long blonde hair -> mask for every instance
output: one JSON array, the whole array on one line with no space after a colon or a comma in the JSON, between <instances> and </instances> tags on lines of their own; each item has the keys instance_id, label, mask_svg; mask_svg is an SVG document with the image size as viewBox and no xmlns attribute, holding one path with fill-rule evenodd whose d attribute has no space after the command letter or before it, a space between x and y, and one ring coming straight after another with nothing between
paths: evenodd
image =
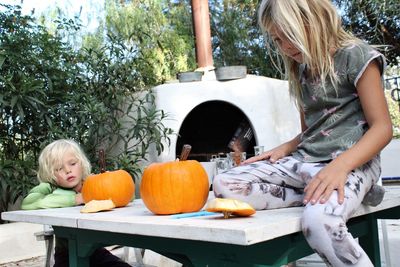
<instances>
[{"instance_id":1,"label":"long blonde hair","mask_svg":"<svg viewBox=\"0 0 400 267\"><path fill-rule=\"evenodd\" d=\"M333 58L330 51L344 47L350 44L358 43L360 40L344 30L341 24L341 20L333 4L328 0L263 0L260 5L258 12L258 16L259 24L265 36L267 45L275 55L279 53L279 56L272 59L275 65L280 69L282 59L285 66L285 72L280 71L289 82L290 93L295 99L299 107L301 103L301 88L299 76L299 63L279 52L279 46L275 45L268 34L274 28L280 31L303 55L303 63L307 66L308 74L314 79L319 79L324 89L325 81L330 80L335 84L337 81L337 76L334 69Z\"/></svg>"},{"instance_id":2,"label":"long blonde hair","mask_svg":"<svg viewBox=\"0 0 400 267\"><path fill-rule=\"evenodd\" d=\"M56 178L54 173L57 168L62 165L62 161L64 156L67 152L72 152L78 160L82 167L82 179L86 178L91 172L91 167L90 163L85 154L79 145L75 141L66 139L61 139L53 142L46 146L42 151L39 157L39 166L37 176L40 182L47 182L53 184L57 186Z\"/></svg>"}]
</instances>

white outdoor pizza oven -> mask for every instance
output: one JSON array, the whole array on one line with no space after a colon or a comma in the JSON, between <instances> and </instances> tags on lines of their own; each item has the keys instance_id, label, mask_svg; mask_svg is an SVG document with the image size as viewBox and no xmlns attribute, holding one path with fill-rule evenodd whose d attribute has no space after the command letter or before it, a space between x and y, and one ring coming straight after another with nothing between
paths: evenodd
<instances>
[{"instance_id":1,"label":"white outdoor pizza oven","mask_svg":"<svg viewBox=\"0 0 400 267\"><path fill-rule=\"evenodd\" d=\"M208 162L214 154L229 152L228 144L240 124L244 122L251 126L253 134L250 144L245 151L250 155L254 153L253 149L254 145L263 145L266 150L294 137L300 130L298 112L288 93L287 82L260 76L248 75L244 78L226 81L217 81L212 71L204 76L202 81L180 83L179 80L160 85L153 88L156 100L156 108L162 110L169 115L164 122L165 126L173 129L174 134L170 135L170 146L166 145L164 151L158 156L154 151L150 153L150 161L162 162L176 159L180 154L183 144L190 144L192 148L189 159L195 159L204 162Z\"/></svg>"}]
</instances>

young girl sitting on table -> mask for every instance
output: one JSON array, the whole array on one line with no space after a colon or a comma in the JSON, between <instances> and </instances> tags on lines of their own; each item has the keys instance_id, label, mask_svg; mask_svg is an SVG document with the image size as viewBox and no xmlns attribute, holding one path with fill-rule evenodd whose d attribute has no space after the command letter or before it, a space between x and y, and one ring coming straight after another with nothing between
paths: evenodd
<instances>
[{"instance_id":1,"label":"young girl sitting on table","mask_svg":"<svg viewBox=\"0 0 400 267\"><path fill-rule=\"evenodd\" d=\"M344 31L336 10L329 0L263 0L259 9L259 23L266 36L268 48L278 53L284 64L290 92L299 109L301 121L301 132L291 140L246 161L242 165L214 177L213 188L216 197L233 198L247 202L259 210L305 205L301 221L303 233L310 246L330 266L355 266L364 267L373 266L368 256L347 230L346 223L350 216L356 211L371 188L376 189L381 170L379 153L392 139L392 126L382 84L382 80L385 64L383 55L367 44ZM280 66L281 60L275 65Z\"/></svg>"},{"instance_id":2,"label":"young girl sitting on table","mask_svg":"<svg viewBox=\"0 0 400 267\"><path fill-rule=\"evenodd\" d=\"M69 207L83 204L81 192L83 183L83 179L89 175L91 171L91 165L81 148L75 141L62 139L53 142L44 148L39 157L39 166L37 175L40 182L39 185L30 190L29 194L23 200L21 208L25 210L29 210L49 208L54 208ZM90 256L90 266L95 267L106 267L110 266L119 267L126 267L131 266L119 258L111 253L106 248L99 248ZM56 241L54 258L55 262L54 267L69 267L68 240L56 237Z\"/></svg>"}]
</instances>

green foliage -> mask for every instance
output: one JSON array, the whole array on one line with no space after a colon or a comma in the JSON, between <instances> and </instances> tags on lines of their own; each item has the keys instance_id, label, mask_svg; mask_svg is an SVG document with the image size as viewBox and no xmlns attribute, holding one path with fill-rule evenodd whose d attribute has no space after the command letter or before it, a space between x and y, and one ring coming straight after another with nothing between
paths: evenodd
<instances>
[{"instance_id":1,"label":"green foliage","mask_svg":"<svg viewBox=\"0 0 400 267\"><path fill-rule=\"evenodd\" d=\"M177 30L188 29L182 24L192 17L190 15L182 4L168 4L169 1L155 0L133 1L121 4L120 1L110 0L106 0L106 20L105 24L106 32L119 37L129 49L136 52L136 57L146 59L142 64L138 64L136 71L139 73L146 74L143 79L147 85L155 85L174 78L177 72L191 70L196 67L195 60L194 42L191 33L185 32L180 32ZM182 23L176 18L184 18Z\"/></svg>"},{"instance_id":2,"label":"green foliage","mask_svg":"<svg viewBox=\"0 0 400 267\"><path fill-rule=\"evenodd\" d=\"M333 0L344 13L342 17L344 26L351 32L360 38L365 40L374 45L383 45L386 47L385 54L391 64L397 65L400 54L400 18L398 15L398 11L400 8L400 0L387 0L383 1L379 0L354 0L350 1L346 0Z\"/></svg>"},{"instance_id":3,"label":"green foliage","mask_svg":"<svg viewBox=\"0 0 400 267\"><path fill-rule=\"evenodd\" d=\"M265 46L263 37L257 22L257 8L260 1L254 0L245 0L235 1L229 0L223 1L215 0L210 3L212 37L214 54L213 52L214 61L216 66L246 65L250 73L260 75L271 77L277 77L278 73L272 66L268 52Z\"/></svg>"},{"instance_id":4,"label":"green foliage","mask_svg":"<svg viewBox=\"0 0 400 267\"><path fill-rule=\"evenodd\" d=\"M195 48L191 9L191 2L187 0L168 1L164 0L126 1L106 0L106 19L104 28L108 34L114 34L125 40L125 44L147 59L147 63L139 66L138 72L147 74L146 84L158 84L174 78L176 73L196 69L196 61ZM263 38L257 24L256 13L258 1L254 0L236 1L224 1L216 0L209 2L210 11L213 57L215 66L246 65L250 73L272 77L277 77L278 73L271 65L268 53L265 47ZM87 44L98 44L101 36L97 31L95 35L98 41L94 41L93 38L87 39ZM99 31L104 31L101 27Z\"/></svg>"},{"instance_id":5,"label":"green foliage","mask_svg":"<svg viewBox=\"0 0 400 267\"><path fill-rule=\"evenodd\" d=\"M33 183L32 178L34 175L33 169L34 167L32 161L16 160L5 160L0 163L0 212L6 210L10 205L15 203L21 195L24 195L31 187ZM0 218L0 224L2 221Z\"/></svg>"},{"instance_id":6,"label":"green foliage","mask_svg":"<svg viewBox=\"0 0 400 267\"><path fill-rule=\"evenodd\" d=\"M400 138L400 102L393 100L389 91L387 91L386 94L387 99L389 108L389 110L393 126L393 138Z\"/></svg>"},{"instance_id":7,"label":"green foliage","mask_svg":"<svg viewBox=\"0 0 400 267\"><path fill-rule=\"evenodd\" d=\"M172 130L163 126L162 122L167 115L154 107L154 97L145 85L151 84L140 67L149 64L146 58L139 54L120 37L113 34L106 35L104 43L99 43L96 47L75 49L65 40L67 35L76 34L80 28L76 20L60 19L56 22L56 31L51 35L47 29L38 25L31 17L21 15L20 7L6 6L6 10L0 14L0 106L1 110L0 129L0 139L1 211L6 210L8 205L16 200L16 196L25 195L28 189L37 183L35 173L38 155L43 147L53 140L61 138L73 138L81 144L91 160L94 168L93 172L98 172L97 151L101 148L106 150L108 169L126 169L136 178L141 174L141 163L146 157L147 148L154 145L159 153Z\"/></svg>"}]
</instances>

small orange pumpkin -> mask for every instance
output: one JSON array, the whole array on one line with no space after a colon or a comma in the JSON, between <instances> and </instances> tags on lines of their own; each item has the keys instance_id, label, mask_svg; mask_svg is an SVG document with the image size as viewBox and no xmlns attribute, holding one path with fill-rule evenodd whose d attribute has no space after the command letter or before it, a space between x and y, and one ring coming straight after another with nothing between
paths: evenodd
<instances>
[{"instance_id":1,"label":"small orange pumpkin","mask_svg":"<svg viewBox=\"0 0 400 267\"><path fill-rule=\"evenodd\" d=\"M197 160L186 160L182 161L173 161L161 163L152 163L143 172L140 188L141 197L146 207L155 214L164 215L199 211L205 204L207 200L209 192L209 185L208 176L202 165Z\"/></svg>"},{"instance_id":2,"label":"small orange pumpkin","mask_svg":"<svg viewBox=\"0 0 400 267\"><path fill-rule=\"evenodd\" d=\"M111 199L116 207L126 206L130 201L134 199L135 185L132 178L130 174L124 170L117 170L115 171L109 171L94 175L88 176L85 180L81 191L84 202L87 203L92 200L106 200Z\"/></svg>"}]
</instances>

